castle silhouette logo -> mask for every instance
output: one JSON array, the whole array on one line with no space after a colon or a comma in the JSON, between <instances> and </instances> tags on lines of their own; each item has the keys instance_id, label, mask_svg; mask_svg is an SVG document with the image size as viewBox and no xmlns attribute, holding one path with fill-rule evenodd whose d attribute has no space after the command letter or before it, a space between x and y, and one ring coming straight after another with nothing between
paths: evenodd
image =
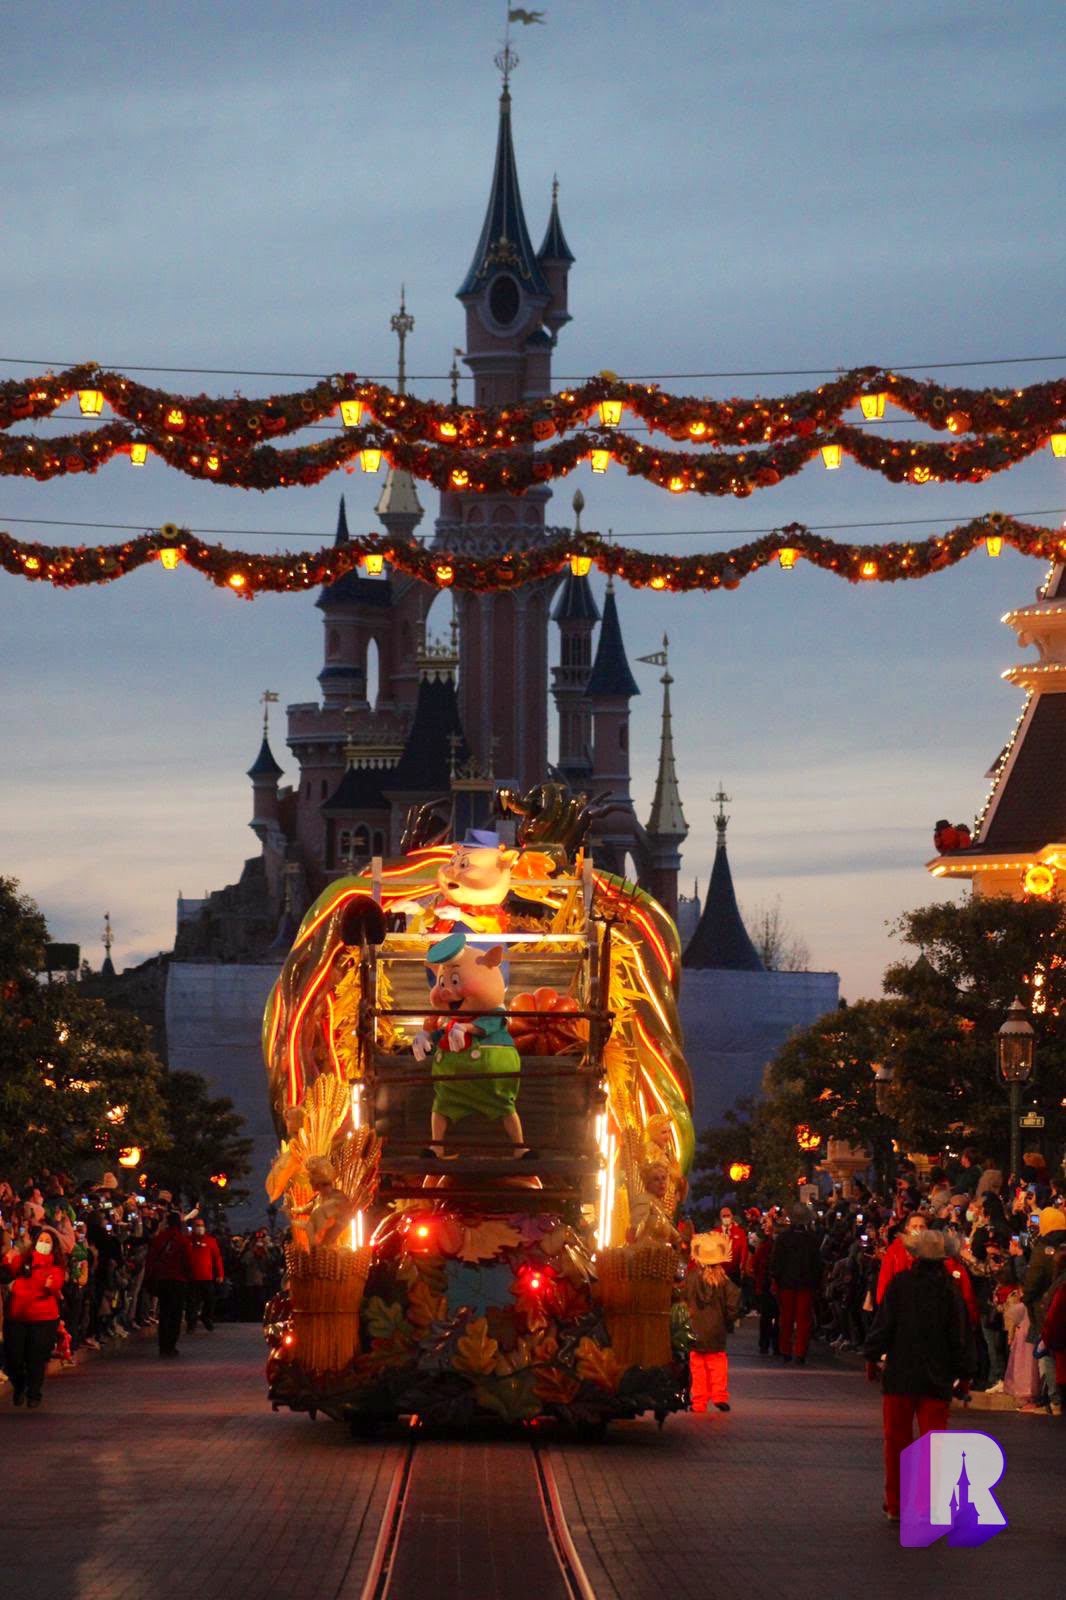
<instances>
[{"instance_id":1,"label":"castle silhouette logo","mask_svg":"<svg viewBox=\"0 0 1066 1600\"><path fill-rule=\"evenodd\" d=\"M1003 1449L996 1440L981 1432L928 1432L901 1452L901 1501L900 1544L906 1547L924 1547L946 1536L948 1546L977 1547L1007 1528L1007 1519L992 1490L1002 1476L1006 1464Z\"/></svg>"}]
</instances>

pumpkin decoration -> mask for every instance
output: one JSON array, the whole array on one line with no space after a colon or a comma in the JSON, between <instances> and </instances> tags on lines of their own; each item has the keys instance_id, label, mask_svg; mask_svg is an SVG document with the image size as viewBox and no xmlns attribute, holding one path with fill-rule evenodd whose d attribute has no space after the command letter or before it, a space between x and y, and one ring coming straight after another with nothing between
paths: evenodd
<instances>
[{"instance_id":1,"label":"pumpkin decoration","mask_svg":"<svg viewBox=\"0 0 1066 1600\"><path fill-rule=\"evenodd\" d=\"M509 1031L520 1054L551 1056L578 1053L588 1032L586 1019L572 1015L579 1010L577 1003L571 996L561 994L551 987L541 987L531 993L521 993L510 1002L511 1011L522 1015L511 1015Z\"/></svg>"}]
</instances>

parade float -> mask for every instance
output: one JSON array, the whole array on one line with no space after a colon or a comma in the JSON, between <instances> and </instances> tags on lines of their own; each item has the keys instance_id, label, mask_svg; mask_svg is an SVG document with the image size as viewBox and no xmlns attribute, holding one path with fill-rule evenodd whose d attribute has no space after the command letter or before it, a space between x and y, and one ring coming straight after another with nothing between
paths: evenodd
<instances>
[{"instance_id":1,"label":"parade float","mask_svg":"<svg viewBox=\"0 0 1066 1600\"><path fill-rule=\"evenodd\" d=\"M501 804L519 817L513 849L490 833L426 843L426 817L416 818L402 855L330 884L306 914L265 1010L264 1052L280 1146L267 1189L288 1212L287 1287L266 1312L269 1396L274 1405L346 1419L358 1433L400 1416L453 1425L491 1418L514 1424L551 1416L591 1433L612 1420L651 1412L660 1421L687 1402L689 1331L675 1287L688 1252L676 1224L693 1150L691 1092L676 1009L679 949L675 924L653 899L630 882L597 869L584 847L589 809L552 784L523 796L501 793Z\"/></svg>"}]
</instances>

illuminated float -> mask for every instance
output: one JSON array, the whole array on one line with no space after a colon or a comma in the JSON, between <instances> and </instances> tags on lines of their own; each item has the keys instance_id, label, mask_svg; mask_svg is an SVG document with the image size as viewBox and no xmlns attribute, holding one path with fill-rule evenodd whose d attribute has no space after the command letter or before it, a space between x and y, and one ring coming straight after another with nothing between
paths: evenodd
<instances>
[{"instance_id":1,"label":"illuminated float","mask_svg":"<svg viewBox=\"0 0 1066 1600\"><path fill-rule=\"evenodd\" d=\"M597 869L583 847L590 817L584 802L547 783L522 796L503 791L499 802L519 818L515 849L480 834L463 843L427 843L428 814L412 819L402 856L331 884L306 914L265 1011L264 1052L281 1146L267 1188L289 1213L288 1288L267 1310L269 1396L274 1405L347 1419L356 1433L404 1415L454 1425L489 1417L515 1424L549 1416L595 1432L611 1419L651 1412L660 1420L687 1400L689 1327L675 1289L688 1252L676 1225L693 1151L691 1091L676 1008L680 952L675 926L660 905L633 884Z\"/></svg>"}]
</instances>

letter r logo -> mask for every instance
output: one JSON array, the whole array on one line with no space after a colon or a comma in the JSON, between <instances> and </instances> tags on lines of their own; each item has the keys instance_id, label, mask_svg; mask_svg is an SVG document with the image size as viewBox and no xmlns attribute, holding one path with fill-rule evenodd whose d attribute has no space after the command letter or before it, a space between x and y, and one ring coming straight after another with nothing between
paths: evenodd
<instances>
[{"instance_id":1,"label":"letter r logo","mask_svg":"<svg viewBox=\"0 0 1066 1600\"><path fill-rule=\"evenodd\" d=\"M904 1547L924 1547L946 1536L949 1546L975 1547L1007 1528L1007 1519L992 1491L1004 1472L1005 1458L999 1442L983 1433L933 1431L919 1438L901 1453L901 1508L900 1541Z\"/></svg>"}]
</instances>

